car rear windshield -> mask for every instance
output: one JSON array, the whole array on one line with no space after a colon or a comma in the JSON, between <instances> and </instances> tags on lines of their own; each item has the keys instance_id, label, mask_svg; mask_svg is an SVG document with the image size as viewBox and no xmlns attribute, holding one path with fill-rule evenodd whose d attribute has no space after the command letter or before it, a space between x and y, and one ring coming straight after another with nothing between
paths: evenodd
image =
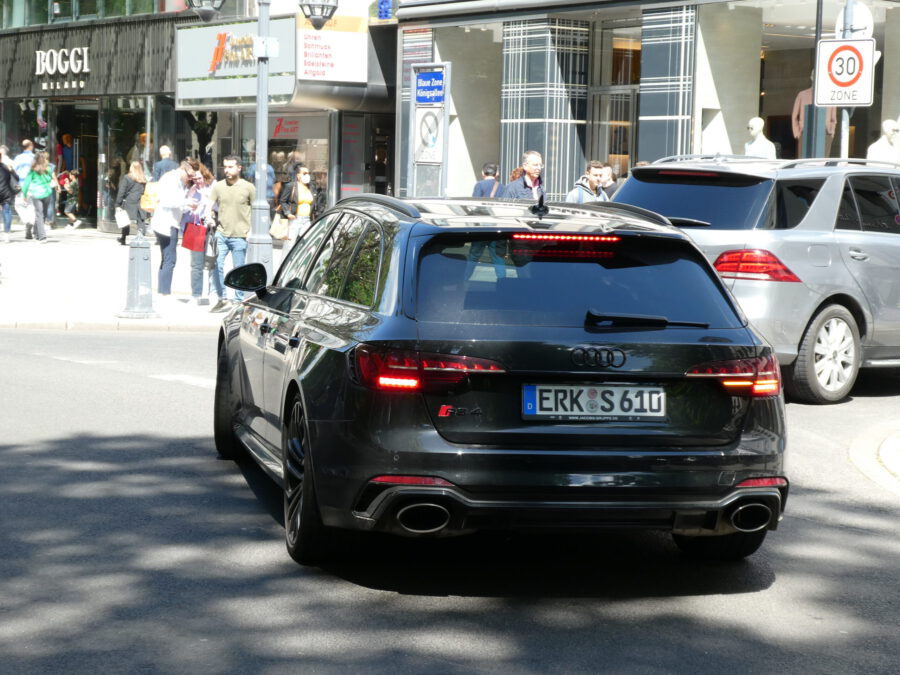
<instances>
[{"instance_id":1,"label":"car rear windshield","mask_svg":"<svg viewBox=\"0 0 900 675\"><path fill-rule=\"evenodd\" d=\"M679 227L710 227L716 229L792 228L803 219L822 184L823 180L779 181L774 214L769 207L774 180L759 177L709 171L690 171L671 169L636 172L617 192L613 200L638 206L663 214Z\"/></svg>"},{"instance_id":2,"label":"car rear windshield","mask_svg":"<svg viewBox=\"0 0 900 675\"><path fill-rule=\"evenodd\" d=\"M551 238L559 235L530 235L543 238L516 238L524 235L506 234L487 237L442 234L430 240L422 249L418 274L416 316L418 321L476 324L584 327L588 316L634 316L664 317L671 322L686 322L707 325L711 328L735 328L742 324L716 276L699 252L683 240L650 236L607 235L606 239L584 235L580 238Z\"/></svg>"}]
</instances>

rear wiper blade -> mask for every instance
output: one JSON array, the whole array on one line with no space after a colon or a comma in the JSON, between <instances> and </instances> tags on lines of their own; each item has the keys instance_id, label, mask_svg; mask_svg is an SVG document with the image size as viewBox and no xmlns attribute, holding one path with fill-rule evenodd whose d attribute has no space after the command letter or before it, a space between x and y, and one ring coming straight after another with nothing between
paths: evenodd
<instances>
[{"instance_id":1,"label":"rear wiper blade","mask_svg":"<svg viewBox=\"0 0 900 675\"><path fill-rule=\"evenodd\" d=\"M697 219L676 216L667 218L673 225L680 226L698 226L707 227L712 226L710 222Z\"/></svg>"},{"instance_id":2,"label":"rear wiper blade","mask_svg":"<svg viewBox=\"0 0 900 675\"><path fill-rule=\"evenodd\" d=\"M709 328L709 323L671 320L664 316L631 314L607 314L595 309L589 309L585 315L585 326L601 326L605 324L612 326L658 328L669 326L679 326L703 328Z\"/></svg>"}]
</instances>

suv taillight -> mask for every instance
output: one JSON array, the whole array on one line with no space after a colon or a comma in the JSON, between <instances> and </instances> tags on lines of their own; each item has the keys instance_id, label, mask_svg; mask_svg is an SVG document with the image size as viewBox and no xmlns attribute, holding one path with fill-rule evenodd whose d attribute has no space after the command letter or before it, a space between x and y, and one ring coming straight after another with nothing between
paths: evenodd
<instances>
[{"instance_id":1,"label":"suv taillight","mask_svg":"<svg viewBox=\"0 0 900 675\"><path fill-rule=\"evenodd\" d=\"M489 360L465 356L440 354L394 349L382 349L362 344L356 347L351 357L355 363L355 373L359 382L373 389L395 391L418 391L436 386L452 386L460 383L471 374L497 374L506 372L502 365Z\"/></svg>"},{"instance_id":2,"label":"suv taillight","mask_svg":"<svg viewBox=\"0 0 900 675\"><path fill-rule=\"evenodd\" d=\"M729 278L767 281L800 282L799 278L770 251L758 249L728 250L719 255L714 264L715 268L722 278Z\"/></svg>"},{"instance_id":3,"label":"suv taillight","mask_svg":"<svg viewBox=\"0 0 900 675\"><path fill-rule=\"evenodd\" d=\"M697 365L689 369L686 373L686 377L713 378L719 380L723 387L730 392L739 395L748 395L754 397L768 397L780 395L781 387L780 369L777 358L773 355L759 357L706 363Z\"/></svg>"}]
</instances>

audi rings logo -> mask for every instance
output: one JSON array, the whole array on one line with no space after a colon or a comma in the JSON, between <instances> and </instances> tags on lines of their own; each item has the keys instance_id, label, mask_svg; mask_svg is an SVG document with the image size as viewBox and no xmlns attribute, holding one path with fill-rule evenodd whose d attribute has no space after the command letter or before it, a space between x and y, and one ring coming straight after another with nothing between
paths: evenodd
<instances>
[{"instance_id":1,"label":"audi rings logo","mask_svg":"<svg viewBox=\"0 0 900 675\"><path fill-rule=\"evenodd\" d=\"M577 348L573 350L571 355L573 363L577 366L604 367L620 368L625 364L626 358L625 354L621 349L601 347L597 348L592 347L588 348Z\"/></svg>"}]
</instances>

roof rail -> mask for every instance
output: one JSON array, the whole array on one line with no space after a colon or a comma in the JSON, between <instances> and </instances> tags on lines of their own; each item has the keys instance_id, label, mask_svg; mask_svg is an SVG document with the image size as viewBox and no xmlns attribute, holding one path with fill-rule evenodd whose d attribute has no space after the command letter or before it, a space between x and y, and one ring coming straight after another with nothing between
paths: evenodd
<instances>
[{"instance_id":1,"label":"roof rail","mask_svg":"<svg viewBox=\"0 0 900 675\"><path fill-rule=\"evenodd\" d=\"M664 216L658 213L644 208L621 202L605 201L596 201L579 203L563 202L547 202L550 207L562 207L573 209L581 208L588 210L616 210L640 216L662 225L671 225L671 222ZM553 215L553 208L549 211Z\"/></svg>"},{"instance_id":2,"label":"roof rail","mask_svg":"<svg viewBox=\"0 0 900 675\"><path fill-rule=\"evenodd\" d=\"M419 211L411 204L401 199L382 194L374 193L362 193L362 194L345 197L338 201L336 205L348 205L354 202L360 202L375 203L403 214L409 217L418 219L422 217Z\"/></svg>"},{"instance_id":3,"label":"roof rail","mask_svg":"<svg viewBox=\"0 0 900 675\"><path fill-rule=\"evenodd\" d=\"M875 166L895 168L900 169L900 163L881 160L858 158L805 158L787 162L779 168L783 169L796 168L806 166L831 166L831 167L843 165L868 166Z\"/></svg>"},{"instance_id":4,"label":"roof rail","mask_svg":"<svg viewBox=\"0 0 900 675\"><path fill-rule=\"evenodd\" d=\"M772 161L765 158L743 155L732 155L716 153L714 154L685 154L668 156L653 161L652 164L659 164L666 163L689 160L706 160L715 162L729 160L740 160L757 163L764 161Z\"/></svg>"}]
</instances>

